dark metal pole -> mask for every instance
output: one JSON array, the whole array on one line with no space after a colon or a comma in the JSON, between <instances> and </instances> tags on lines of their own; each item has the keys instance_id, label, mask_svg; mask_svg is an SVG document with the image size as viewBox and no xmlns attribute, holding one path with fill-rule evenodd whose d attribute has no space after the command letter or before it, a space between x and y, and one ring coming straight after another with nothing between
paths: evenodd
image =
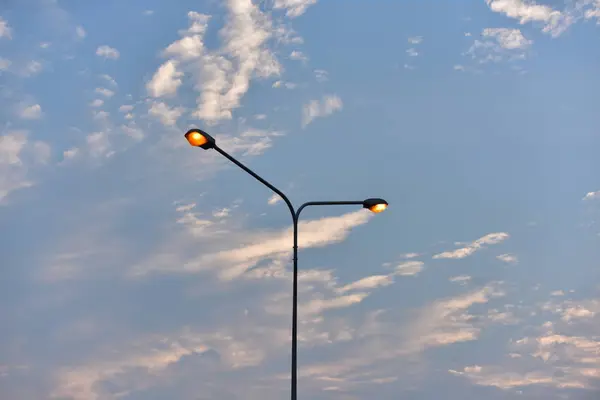
<instances>
[{"instance_id":1,"label":"dark metal pole","mask_svg":"<svg viewBox=\"0 0 600 400\"><path fill-rule=\"evenodd\" d=\"M297 400L297 326L298 312L297 308L298 300L298 219L300 208L297 213L294 214L293 223L293 294L292 317L292 339L291 362L291 400Z\"/></svg>"},{"instance_id":2,"label":"dark metal pole","mask_svg":"<svg viewBox=\"0 0 600 400\"><path fill-rule=\"evenodd\" d=\"M295 213L293 220L294 227L293 228L293 297L292 320L292 349L291 384L291 400L297 400L297 347L298 299L298 225L300 214L304 208L308 206L327 205L362 205L364 201L317 201L313 202L307 202L301 205Z\"/></svg>"},{"instance_id":3,"label":"dark metal pole","mask_svg":"<svg viewBox=\"0 0 600 400\"><path fill-rule=\"evenodd\" d=\"M283 199L291 213L293 221L293 295L292 318L292 339L291 362L291 400L297 400L297 310L298 284L297 280L298 276L298 262L297 258L298 250L298 221L299 211L297 214L292 204L286 195L274 186L220 148L215 144L214 149L219 153L259 181L281 197ZM301 206L299 212L308 204Z\"/></svg>"},{"instance_id":4,"label":"dark metal pole","mask_svg":"<svg viewBox=\"0 0 600 400\"><path fill-rule=\"evenodd\" d=\"M295 211L293 205L286 195L274 186L220 148L214 144L215 150L229 160L252 176L277 194L283 199L291 213L293 221L293 296L292 319L292 339L291 362L291 400L297 400L297 331L298 309L298 223L300 214L303 209L308 206L325 205L362 205L364 201L321 201L307 202L303 204Z\"/></svg>"}]
</instances>

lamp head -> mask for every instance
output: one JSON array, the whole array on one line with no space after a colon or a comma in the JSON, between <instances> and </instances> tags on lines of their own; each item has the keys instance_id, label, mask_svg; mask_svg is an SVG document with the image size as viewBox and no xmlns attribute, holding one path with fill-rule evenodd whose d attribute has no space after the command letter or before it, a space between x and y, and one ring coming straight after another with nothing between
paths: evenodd
<instances>
[{"instance_id":1,"label":"lamp head","mask_svg":"<svg viewBox=\"0 0 600 400\"><path fill-rule=\"evenodd\" d=\"M191 146L200 147L206 150L214 148L215 144L215 139L207 133L199 129L191 129L184 135L187 140Z\"/></svg>"},{"instance_id":2,"label":"lamp head","mask_svg":"<svg viewBox=\"0 0 600 400\"><path fill-rule=\"evenodd\" d=\"M379 213L383 211L388 207L388 202L380 198L370 198L363 201L363 208L369 209L371 211L375 213Z\"/></svg>"}]
</instances>

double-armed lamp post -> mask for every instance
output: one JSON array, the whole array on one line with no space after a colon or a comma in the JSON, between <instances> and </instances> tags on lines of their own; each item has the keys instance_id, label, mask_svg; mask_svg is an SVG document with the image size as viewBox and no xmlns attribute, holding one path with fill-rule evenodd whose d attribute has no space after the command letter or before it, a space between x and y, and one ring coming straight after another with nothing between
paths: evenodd
<instances>
[{"instance_id":1,"label":"double-armed lamp post","mask_svg":"<svg viewBox=\"0 0 600 400\"><path fill-rule=\"evenodd\" d=\"M296 211L291 202L285 194L216 145L215 139L207 133L199 129L191 129L184 135L191 146L198 147L206 150L213 149L245 171L282 198L286 204L292 216L293 226L293 295L292 318L292 339L291 362L291 400L297 400L297 324L298 314L297 310L298 278L298 222L301 211L306 207L310 206L333 205L359 205L375 213L383 212L389 204L381 198L371 198L360 201L313 201L304 203Z\"/></svg>"}]
</instances>

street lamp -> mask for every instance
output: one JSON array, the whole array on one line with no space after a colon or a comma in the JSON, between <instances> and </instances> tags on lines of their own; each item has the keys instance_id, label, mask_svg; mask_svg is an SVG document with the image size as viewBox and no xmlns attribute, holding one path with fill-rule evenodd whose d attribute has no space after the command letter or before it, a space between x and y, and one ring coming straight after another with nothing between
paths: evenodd
<instances>
[{"instance_id":1,"label":"street lamp","mask_svg":"<svg viewBox=\"0 0 600 400\"><path fill-rule=\"evenodd\" d=\"M360 201L317 201L307 202L303 204L296 210L286 195L278 189L216 145L215 139L207 133L199 129L191 129L184 135L191 146L200 147L206 150L213 149L245 171L281 197L287 205L292 216L293 224L293 297L292 320L291 383L291 400L297 400L297 328L298 260L298 222L301 211L306 207L311 206L334 205L359 205L375 213L379 213L385 210L389 204L381 198L371 198Z\"/></svg>"}]
</instances>

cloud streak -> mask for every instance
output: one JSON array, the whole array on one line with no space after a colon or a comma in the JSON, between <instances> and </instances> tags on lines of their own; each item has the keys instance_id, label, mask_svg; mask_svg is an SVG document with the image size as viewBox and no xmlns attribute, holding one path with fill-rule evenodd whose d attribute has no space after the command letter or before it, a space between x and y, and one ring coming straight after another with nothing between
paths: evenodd
<instances>
[{"instance_id":1,"label":"cloud streak","mask_svg":"<svg viewBox=\"0 0 600 400\"><path fill-rule=\"evenodd\" d=\"M452 251L448 251L437 254L432 257L435 259L460 259L465 258L472 255L476 252L484 249L486 245L493 245L498 244L509 238L509 234L504 232L499 232L497 233L491 233L484 236L470 243L466 246Z\"/></svg>"},{"instance_id":2,"label":"cloud streak","mask_svg":"<svg viewBox=\"0 0 600 400\"><path fill-rule=\"evenodd\" d=\"M321 100L312 100L303 107L302 126L305 127L316 119L328 116L343 109L343 102L339 96L333 94L329 95L325 95Z\"/></svg>"}]
</instances>

